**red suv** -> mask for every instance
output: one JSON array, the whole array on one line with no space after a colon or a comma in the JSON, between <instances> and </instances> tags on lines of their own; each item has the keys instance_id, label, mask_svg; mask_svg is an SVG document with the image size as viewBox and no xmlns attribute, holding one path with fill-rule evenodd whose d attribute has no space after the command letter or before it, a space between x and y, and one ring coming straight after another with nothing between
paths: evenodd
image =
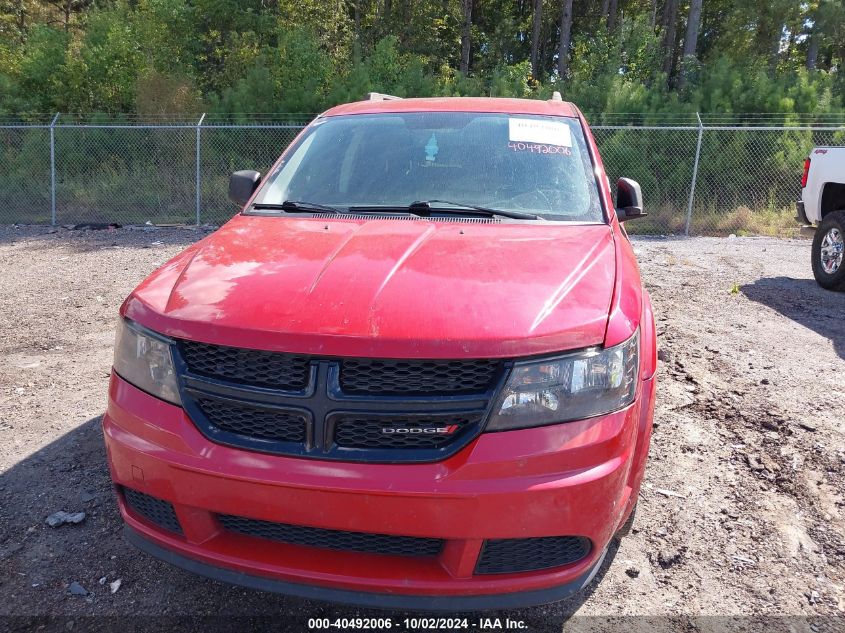
<instances>
[{"instance_id":1,"label":"red suv","mask_svg":"<svg viewBox=\"0 0 845 633\"><path fill-rule=\"evenodd\" d=\"M148 553L186 569L227 582L306 597L383 607L447 610L502 608L556 601L584 587L597 571L612 538L623 529L634 511L648 451L654 405L656 356L653 312L622 222L643 215L639 185L620 178L615 203L593 137L579 109L556 98L549 101L481 98L401 99L380 97L331 109L307 126L263 179L257 172L236 172L228 194L244 208L229 223L157 269L123 303L103 432L128 540Z\"/></svg>"}]
</instances>

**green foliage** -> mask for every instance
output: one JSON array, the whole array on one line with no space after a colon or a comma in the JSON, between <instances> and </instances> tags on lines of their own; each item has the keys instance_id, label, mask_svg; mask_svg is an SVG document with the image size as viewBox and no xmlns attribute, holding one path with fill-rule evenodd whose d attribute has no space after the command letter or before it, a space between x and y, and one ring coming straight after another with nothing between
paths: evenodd
<instances>
[{"instance_id":1,"label":"green foliage","mask_svg":"<svg viewBox=\"0 0 845 633\"><path fill-rule=\"evenodd\" d=\"M803 4L788 0L708 0L704 2L696 56L680 59L689 3L680 3L673 41L667 43L662 2L624 2L611 31L596 2L575 0L570 62L566 77L557 77L557 60L562 2L544 0L539 43L539 77L531 77L529 62L534 2L473 0L470 73L459 73L463 2L459 0L276 0L114 0L107 2L77 0L67 5L46 0L20 0L0 4L0 113L23 117L54 111L145 115L188 113L192 109L221 114L317 112L340 102L355 100L372 90L405 96L480 95L545 98L556 88L588 113L629 112L655 122L680 113L778 113L787 121L801 113L841 113L845 108L845 4L840 0L812 0Z\"/></svg>"},{"instance_id":2,"label":"green foliage","mask_svg":"<svg viewBox=\"0 0 845 633\"><path fill-rule=\"evenodd\" d=\"M139 46L139 50L145 59L145 65L161 73L192 77L196 74L193 62L199 52L199 44L196 38L186 38L184 34L193 32L196 7L188 4L183 0L138 0L135 11L131 12L133 30Z\"/></svg>"},{"instance_id":3,"label":"green foliage","mask_svg":"<svg viewBox=\"0 0 845 633\"><path fill-rule=\"evenodd\" d=\"M131 111L134 105L135 83L145 64L136 30L125 18L126 8L118 6L114 9L99 12L92 17L79 51L79 66L74 70L83 76L85 94L76 93L72 97L80 106L74 109L115 113Z\"/></svg>"},{"instance_id":4,"label":"green foliage","mask_svg":"<svg viewBox=\"0 0 845 633\"><path fill-rule=\"evenodd\" d=\"M63 67L68 55L68 47L69 39L67 34L45 26L36 26L29 34L26 45L19 49L17 64L0 70L14 87L10 92L0 93L0 98L6 102L6 107L13 111L18 110L24 112L49 112L52 108L56 93L62 93L64 88Z\"/></svg>"}]
</instances>

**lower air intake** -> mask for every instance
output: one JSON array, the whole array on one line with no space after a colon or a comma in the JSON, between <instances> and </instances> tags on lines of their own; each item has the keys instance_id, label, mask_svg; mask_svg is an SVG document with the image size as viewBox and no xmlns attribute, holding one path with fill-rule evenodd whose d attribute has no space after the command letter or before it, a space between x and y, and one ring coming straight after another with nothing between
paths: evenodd
<instances>
[{"instance_id":1,"label":"lower air intake","mask_svg":"<svg viewBox=\"0 0 845 633\"><path fill-rule=\"evenodd\" d=\"M560 537L544 537L517 539L495 539L486 541L476 566L475 574L497 574L526 572L547 569L574 563L588 555L591 549L591 541L585 537L562 536Z\"/></svg>"},{"instance_id":2,"label":"lower air intake","mask_svg":"<svg viewBox=\"0 0 845 633\"><path fill-rule=\"evenodd\" d=\"M442 550L443 541L439 539L344 531L293 525L253 519L229 515L218 515L217 518L226 530L249 536L267 539L289 544L345 551L412 557L434 557Z\"/></svg>"},{"instance_id":3,"label":"lower air intake","mask_svg":"<svg viewBox=\"0 0 845 633\"><path fill-rule=\"evenodd\" d=\"M137 491L129 488L122 488L123 496L127 506L133 513L164 529L182 535L182 530L172 504L166 501Z\"/></svg>"}]
</instances>

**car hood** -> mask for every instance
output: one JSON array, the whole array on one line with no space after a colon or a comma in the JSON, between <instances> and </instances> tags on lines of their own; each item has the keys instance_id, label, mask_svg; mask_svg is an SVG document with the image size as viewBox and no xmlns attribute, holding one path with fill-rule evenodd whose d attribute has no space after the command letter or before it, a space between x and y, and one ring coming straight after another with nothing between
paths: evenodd
<instances>
[{"instance_id":1,"label":"car hood","mask_svg":"<svg viewBox=\"0 0 845 633\"><path fill-rule=\"evenodd\" d=\"M161 267L136 289L124 306L124 315L164 334L212 343L319 355L426 358L507 357L549 353L598 345L603 343L614 286L615 264L613 237L609 226L524 223L452 222L386 219L335 219L240 216Z\"/></svg>"}]
</instances>

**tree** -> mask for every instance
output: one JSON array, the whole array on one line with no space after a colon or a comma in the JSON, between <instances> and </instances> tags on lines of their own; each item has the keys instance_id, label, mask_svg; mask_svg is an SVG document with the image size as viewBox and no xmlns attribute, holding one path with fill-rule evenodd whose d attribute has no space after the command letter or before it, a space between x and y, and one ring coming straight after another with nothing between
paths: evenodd
<instances>
[{"instance_id":1,"label":"tree","mask_svg":"<svg viewBox=\"0 0 845 633\"><path fill-rule=\"evenodd\" d=\"M808 47L806 59L806 66L807 70L812 71L816 69L817 60L819 51L819 45L818 36L811 30L807 36L808 42Z\"/></svg>"},{"instance_id":2,"label":"tree","mask_svg":"<svg viewBox=\"0 0 845 633\"><path fill-rule=\"evenodd\" d=\"M39 10L38 3L33 0L0 0L0 42L24 41L30 23L33 19L37 20L39 16Z\"/></svg>"},{"instance_id":3,"label":"tree","mask_svg":"<svg viewBox=\"0 0 845 633\"><path fill-rule=\"evenodd\" d=\"M461 47L460 67L460 72L464 74L468 74L470 63L471 32L472 28L472 18L473 0L461 0L462 12Z\"/></svg>"},{"instance_id":4,"label":"tree","mask_svg":"<svg viewBox=\"0 0 845 633\"><path fill-rule=\"evenodd\" d=\"M617 22L618 4L618 0L609 0L607 11L607 28L610 33L616 30Z\"/></svg>"},{"instance_id":5,"label":"tree","mask_svg":"<svg viewBox=\"0 0 845 633\"><path fill-rule=\"evenodd\" d=\"M549 77L586 111L638 112L645 118L673 112L845 112L845 1L835 0L515 0L0 0L0 112L15 117L49 110L145 114L201 108L227 115L259 110L279 113L303 110L314 112L373 90L405 95L486 95L545 97L552 91Z\"/></svg>"},{"instance_id":6,"label":"tree","mask_svg":"<svg viewBox=\"0 0 845 633\"><path fill-rule=\"evenodd\" d=\"M674 68L676 53L676 49L678 6L678 0L666 0L664 8L662 27L663 33L662 47L664 52L662 70L665 75L671 79L672 73Z\"/></svg>"},{"instance_id":7,"label":"tree","mask_svg":"<svg viewBox=\"0 0 845 633\"><path fill-rule=\"evenodd\" d=\"M64 109L63 96L66 91L65 85L64 67L70 39L66 32L42 25L37 25L31 29L18 61L16 88L18 99L18 106L23 110L29 110L37 112L48 112Z\"/></svg>"},{"instance_id":8,"label":"tree","mask_svg":"<svg viewBox=\"0 0 845 633\"><path fill-rule=\"evenodd\" d=\"M66 32L71 28L73 18L83 12L93 4L93 0L55 0L52 4L59 8L62 16L63 27Z\"/></svg>"},{"instance_id":9,"label":"tree","mask_svg":"<svg viewBox=\"0 0 845 633\"><path fill-rule=\"evenodd\" d=\"M840 69L845 67L845 4L840 0L820 0L807 19L809 33L806 56L806 67L810 70L818 69L829 70L833 67L834 58L838 58Z\"/></svg>"},{"instance_id":10,"label":"tree","mask_svg":"<svg viewBox=\"0 0 845 633\"><path fill-rule=\"evenodd\" d=\"M540 36L542 25L542 12L543 0L533 0L532 28L531 39L531 50L530 57L532 77L538 81L541 72L540 67Z\"/></svg>"},{"instance_id":11,"label":"tree","mask_svg":"<svg viewBox=\"0 0 845 633\"><path fill-rule=\"evenodd\" d=\"M684 41L682 56L682 64L679 82L682 87L685 84L686 76L689 71L689 66L696 60L697 44L701 17L702 9L702 0L690 0L690 5L688 13L686 30Z\"/></svg>"},{"instance_id":12,"label":"tree","mask_svg":"<svg viewBox=\"0 0 845 633\"><path fill-rule=\"evenodd\" d=\"M573 0L563 0L563 5L561 17L558 59L558 74L561 80L566 78L568 71L569 60L571 41L571 31L573 20Z\"/></svg>"},{"instance_id":13,"label":"tree","mask_svg":"<svg viewBox=\"0 0 845 633\"><path fill-rule=\"evenodd\" d=\"M697 44L702 8L702 0L690 0L690 5L688 15L686 33L684 41L683 54L683 58L696 57Z\"/></svg>"}]
</instances>

